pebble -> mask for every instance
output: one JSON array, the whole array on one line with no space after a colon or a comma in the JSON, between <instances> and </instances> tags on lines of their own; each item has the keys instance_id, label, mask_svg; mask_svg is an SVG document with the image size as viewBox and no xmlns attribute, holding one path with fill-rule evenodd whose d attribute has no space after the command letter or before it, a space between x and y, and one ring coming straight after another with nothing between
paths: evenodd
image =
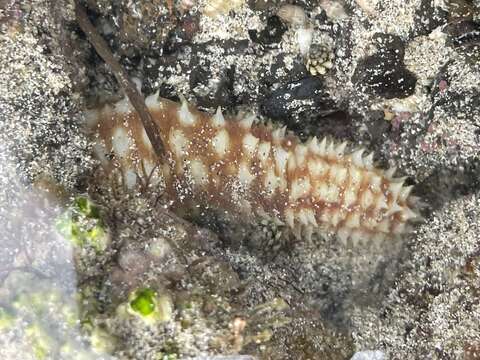
<instances>
[{"instance_id":1,"label":"pebble","mask_svg":"<svg viewBox=\"0 0 480 360\"><path fill-rule=\"evenodd\" d=\"M276 119L286 121L288 125L294 127L301 119L310 118L321 115L325 115L335 111L335 105L327 91L322 80L317 77L307 77L287 84L272 92L264 101L261 106L261 110L264 115L272 119Z\"/></svg>"},{"instance_id":2,"label":"pebble","mask_svg":"<svg viewBox=\"0 0 480 360\"><path fill-rule=\"evenodd\" d=\"M416 82L417 80L413 73L406 69L403 61L404 55L404 45L402 41L399 37L387 34L379 33L374 36L374 42L377 46L377 52L372 55L367 57L360 61L355 70L352 80L356 85L361 87L365 93L379 96L387 99L408 97L414 93Z\"/></svg>"}]
</instances>

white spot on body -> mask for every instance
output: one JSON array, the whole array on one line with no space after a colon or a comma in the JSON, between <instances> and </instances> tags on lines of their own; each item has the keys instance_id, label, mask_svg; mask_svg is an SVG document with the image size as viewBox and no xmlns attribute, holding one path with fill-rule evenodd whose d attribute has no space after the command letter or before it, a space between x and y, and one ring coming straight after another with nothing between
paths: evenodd
<instances>
[{"instance_id":1,"label":"white spot on body","mask_svg":"<svg viewBox=\"0 0 480 360\"><path fill-rule=\"evenodd\" d=\"M107 166L109 163L109 161L106 156L108 153L103 143L102 143L98 138L93 147L93 150L96 156L99 160L103 166Z\"/></svg>"},{"instance_id":2,"label":"white spot on body","mask_svg":"<svg viewBox=\"0 0 480 360\"><path fill-rule=\"evenodd\" d=\"M279 145L284 138L286 129L286 127L281 127L283 128L278 128L273 131L272 134L272 138L274 143L278 145Z\"/></svg>"},{"instance_id":3,"label":"white spot on body","mask_svg":"<svg viewBox=\"0 0 480 360\"><path fill-rule=\"evenodd\" d=\"M330 224L335 227L338 225L341 219L339 210L335 209L332 209L331 212L331 217Z\"/></svg>"},{"instance_id":4,"label":"white spot on body","mask_svg":"<svg viewBox=\"0 0 480 360\"><path fill-rule=\"evenodd\" d=\"M389 185L389 189L388 189L392 195L392 196L394 200L397 199L403 186L403 183L401 182L393 182Z\"/></svg>"},{"instance_id":5,"label":"white spot on body","mask_svg":"<svg viewBox=\"0 0 480 360\"><path fill-rule=\"evenodd\" d=\"M159 100L159 92L156 92L156 93L149 96L145 98L145 103L147 107L151 110L158 111L162 109L162 104Z\"/></svg>"},{"instance_id":6,"label":"white spot on body","mask_svg":"<svg viewBox=\"0 0 480 360\"><path fill-rule=\"evenodd\" d=\"M116 127L113 132L112 139L112 146L115 153L120 157L121 157L125 158L128 154L131 145L130 140L130 138L125 128L121 127Z\"/></svg>"},{"instance_id":7,"label":"white spot on body","mask_svg":"<svg viewBox=\"0 0 480 360\"><path fill-rule=\"evenodd\" d=\"M296 201L296 200L309 194L311 190L311 186L310 181L307 177L302 179L297 179L293 181L292 180L290 191L290 200L292 201Z\"/></svg>"},{"instance_id":8,"label":"white spot on body","mask_svg":"<svg viewBox=\"0 0 480 360\"><path fill-rule=\"evenodd\" d=\"M316 153L321 156L325 156L326 152L327 140L326 138L323 138L321 142L318 146L316 152Z\"/></svg>"},{"instance_id":9,"label":"white spot on body","mask_svg":"<svg viewBox=\"0 0 480 360\"><path fill-rule=\"evenodd\" d=\"M246 130L250 130L250 129L252 125L254 120L255 120L255 116L253 115L249 116L248 116L241 120L239 123L242 128Z\"/></svg>"},{"instance_id":10,"label":"white spot on body","mask_svg":"<svg viewBox=\"0 0 480 360\"><path fill-rule=\"evenodd\" d=\"M328 167L326 163L319 159L310 159L308 162L308 169L311 175L315 177L321 177L327 171Z\"/></svg>"},{"instance_id":11,"label":"white spot on body","mask_svg":"<svg viewBox=\"0 0 480 360\"><path fill-rule=\"evenodd\" d=\"M181 125L186 126L192 126L196 123L196 119L194 115L190 112L187 102L183 99L179 110L178 111L178 118Z\"/></svg>"},{"instance_id":12,"label":"white spot on body","mask_svg":"<svg viewBox=\"0 0 480 360\"><path fill-rule=\"evenodd\" d=\"M295 148L295 153L296 161L298 166L301 167L303 166L305 162L308 149L307 147L301 144L298 144Z\"/></svg>"},{"instance_id":13,"label":"white spot on body","mask_svg":"<svg viewBox=\"0 0 480 360\"><path fill-rule=\"evenodd\" d=\"M351 185L350 186L355 188L359 187L362 180L362 174L360 170L358 168L354 167L350 167L349 171L350 175L350 181Z\"/></svg>"},{"instance_id":14,"label":"white spot on body","mask_svg":"<svg viewBox=\"0 0 480 360\"><path fill-rule=\"evenodd\" d=\"M213 126L218 128L226 126L225 125L225 120L221 110L221 107L218 107L216 112L211 119L211 121Z\"/></svg>"},{"instance_id":15,"label":"white spot on body","mask_svg":"<svg viewBox=\"0 0 480 360\"><path fill-rule=\"evenodd\" d=\"M128 99L129 98L124 98L116 103L114 106L114 111L118 114L126 114L131 112L132 108Z\"/></svg>"},{"instance_id":16,"label":"white spot on body","mask_svg":"<svg viewBox=\"0 0 480 360\"><path fill-rule=\"evenodd\" d=\"M206 167L201 160L197 159L196 159L189 161L189 165L193 179L196 185L202 186L207 184L208 182L208 171Z\"/></svg>"},{"instance_id":17,"label":"white spot on body","mask_svg":"<svg viewBox=\"0 0 480 360\"><path fill-rule=\"evenodd\" d=\"M242 142L243 148L244 153L250 157L250 159L253 155L256 149L259 139L249 133L247 133L243 138Z\"/></svg>"},{"instance_id":18,"label":"white spot on body","mask_svg":"<svg viewBox=\"0 0 480 360\"><path fill-rule=\"evenodd\" d=\"M229 144L230 140L228 132L226 129L221 129L212 139L212 145L216 153L222 158L225 156L229 148Z\"/></svg>"},{"instance_id":19,"label":"white spot on body","mask_svg":"<svg viewBox=\"0 0 480 360\"><path fill-rule=\"evenodd\" d=\"M250 171L248 164L244 162L242 162L239 167L238 174L238 178L241 183L247 186L249 186L251 182L255 179L255 175L253 175Z\"/></svg>"},{"instance_id":20,"label":"white spot on body","mask_svg":"<svg viewBox=\"0 0 480 360\"><path fill-rule=\"evenodd\" d=\"M354 165L358 167L363 167L363 163L362 154L364 153L365 149L360 149L351 154L351 160Z\"/></svg>"},{"instance_id":21,"label":"white spot on body","mask_svg":"<svg viewBox=\"0 0 480 360\"><path fill-rule=\"evenodd\" d=\"M132 189L135 185L137 181L137 175L134 170L130 169L127 169L126 173L125 171L125 183L128 189Z\"/></svg>"},{"instance_id":22,"label":"white spot on body","mask_svg":"<svg viewBox=\"0 0 480 360\"><path fill-rule=\"evenodd\" d=\"M339 200L339 187L334 184L330 184L328 187L328 189L325 197L325 201L332 203L337 203Z\"/></svg>"},{"instance_id":23,"label":"white spot on body","mask_svg":"<svg viewBox=\"0 0 480 360\"><path fill-rule=\"evenodd\" d=\"M346 187L344 194L344 198L343 205L347 207L349 207L356 203L357 200L356 189L349 187L347 189Z\"/></svg>"},{"instance_id":24,"label":"white spot on body","mask_svg":"<svg viewBox=\"0 0 480 360\"><path fill-rule=\"evenodd\" d=\"M363 193L361 199L361 205L364 209L368 209L374 202L374 198L373 195L370 190L366 189Z\"/></svg>"},{"instance_id":25,"label":"white spot on body","mask_svg":"<svg viewBox=\"0 0 480 360\"><path fill-rule=\"evenodd\" d=\"M381 185L382 181L381 177L375 174L373 174L370 178L369 182L369 186L372 191L376 193L381 191Z\"/></svg>"},{"instance_id":26,"label":"white spot on body","mask_svg":"<svg viewBox=\"0 0 480 360\"><path fill-rule=\"evenodd\" d=\"M350 228L356 228L360 227L360 217L358 212L352 212L348 217L346 222L345 223L346 226Z\"/></svg>"},{"instance_id":27,"label":"white spot on body","mask_svg":"<svg viewBox=\"0 0 480 360\"><path fill-rule=\"evenodd\" d=\"M263 142L259 144L258 149L257 155L262 165L266 165L267 159L268 159L270 154L271 144L268 142Z\"/></svg>"},{"instance_id":28,"label":"white spot on body","mask_svg":"<svg viewBox=\"0 0 480 360\"><path fill-rule=\"evenodd\" d=\"M339 185L343 185L348 176L348 172L346 168L337 166L336 168L335 175L333 178L333 182L334 181Z\"/></svg>"},{"instance_id":29,"label":"white spot on body","mask_svg":"<svg viewBox=\"0 0 480 360\"><path fill-rule=\"evenodd\" d=\"M269 193L269 194L273 194L278 186L279 182L278 178L275 174L274 170L270 168L267 172L265 176L264 183L264 185Z\"/></svg>"},{"instance_id":30,"label":"white spot on body","mask_svg":"<svg viewBox=\"0 0 480 360\"><path fill-rule=\"evenodd\" d=\"M297 40L299 47L300 53L305 56L309 52L313 37L313 27L309 26L305 27L300 27L297 31Z\"/></svg>"},{"instance_id":31,"label":"white spot on body","mask_svg":"<svg viewBox=\"0 0 480 360\"><path fill-rule=\"evenodd\" d=\"M325 201L325 200L328 195L328 184L324 182L323 182L319 184L319 185L315 190L314 195L320 199L320 200Z\"/></svg>"},{"instance_id":32,"label":"white spot on body","mask_svg":"<svg viewBox=\"0 0 480 360\"><path fill-rule=\"evenodd\" d=\"M276 147L273 149L276 166L277 172L279 174L283 174L285 171L289 154L289 153L282 148L280 147Z\"/></svg>"},{"instance_id":33,"label":"white spot on body","mask_svg":"<svg viewBox=\"0 0 480 360\"><path fill-rule=\"evenodd\" d=\"M169 141L170 147L174 153L177 157L177 158L181 158L186 155L187 155L188 141L188 140L185 136L182 131L178 130L172 128L169 135Z\"/></svg>"}]
</instances>

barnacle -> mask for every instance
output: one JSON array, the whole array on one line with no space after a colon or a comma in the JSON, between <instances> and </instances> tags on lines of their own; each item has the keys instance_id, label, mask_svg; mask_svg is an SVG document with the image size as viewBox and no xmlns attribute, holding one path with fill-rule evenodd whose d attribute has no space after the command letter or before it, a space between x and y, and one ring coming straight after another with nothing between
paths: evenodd
<instances>
[{"instance_id":1,"label":"barnacle","mask_svg":"<svg viewBox=\"0 0 480 360\"><path fill-rule=\"evenodd\" d=\"M138 117L126 101L89 112L96 135L97 153L107 173L120 167L126 188L132 188L144 182L144 178L158 178L175 209L203 206L223 210L235 215L243 214L246 218L259 217L272 219L287 226L298 237L310 238L313 233L333 232L345 243L349 238L354 243L363 240L393 238L406 232L410 221L419 217L412 208L411 186L404 186L404 179L394 177L394 168L387 171L376 168L373 163L373 154L364 156L365 149L359 149L351 153L346 152L347 143L339 143L325 138L319 142L316 137L303 144L295 135L286 132L286 128L275 128L271 125L254 124L255 117L244 117L238 120L226 119L219 108L214 116L194 109L183 99L181 105L152 94L146 100L166 148L167 160L162 162L156 156ZM115 154L111 161L107 154Z\"/></svg>"},{"instance_id":2,"label":"barnacle","mask_svg":"<svg viewBox=\"0 0 480 360\"><path fill-rule=\"evenodd\" d=\"M325 75L333 66L333 59L334 55L332 51L326 47L322 46L316 46L311 49L306 60L306 66L311 75L315 76L319 75L320 76Z\"/></svg>"},{"instance_id":3,"label":"barnacle","mask_svg":"<svg viewBox=\"0 0 480 360\"><path fill-rule=\"evenodd\" d=\"M277 12L277 15L282 19L288 23L298 26L303 26L307 23L308 19L304 10L299 6L287 4L281 6Z\"/></svg>"}]
</instances>

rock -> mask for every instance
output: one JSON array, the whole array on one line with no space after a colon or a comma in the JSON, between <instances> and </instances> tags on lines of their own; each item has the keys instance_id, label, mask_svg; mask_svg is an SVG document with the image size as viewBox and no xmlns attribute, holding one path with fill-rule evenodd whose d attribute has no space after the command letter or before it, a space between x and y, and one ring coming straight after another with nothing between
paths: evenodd
<instances>
[{"instance_id":1,"label":"rock","mask_svg":"<svg viewBox=\"0 0 480 360\"><path fill-rule=\"evenodd\" d=\"M460 47L467 46L480 43L480 22L471 20L465 20L450 24L446 29L449 36L449 43L455 47Z\"/></svg>"},{"instance_id":2,"label":"rock","mask_svg":"<svg viewBox=\"0 0 480 360\"><path fill-rule=\"evenodd\" d=\"M430 0L422 0L420 5L415 13L414 28L412 32L412 36L415 37L421 35L426 35L432 32L434 29L447 23L447 12L443 9L439 7L435 6L434 2Z\"/></svg>"},{"instance_id":3,"label":"rock","mask_svg":"<svg viewBox=\"0 0 480 360\"><path fill-rule=\"evenodd\" d=\"M292 128L298 127L299 122L309 118L312 118L331 113L335 111L335 104L328 93L322 80L317 77L307 77L302 79L288 84L272 92L264 101L261 106L262 113L269 118L283 120Z\"/></svg>"},{"instance_id":4,"label":"rock","mask_svg":"<svg viewBox=\"0 0 480 360\"><path fill-rule=\"evenodd\" d=\"M404 98L413 94L416 83L416 78L413 73L407 70L403 62L404 52L404 45L400 38L392 35L384 34L375 34L374 41L377 45L377 52L359 62L355 70L352 80L355 84L363 89L363 91L369 94L380 96L387 99L396 98Z\"/></svg>"},{"instance_id":5,"label":"rock","mask_svg":"<svg viewBox=\"0 0 480 360\"><path fill-rule=\"evenodd\" d=\"M266 27L263 30L259 32L256 30L249 30L250 39L254 42L264 45L268 45L278 43L281 41L283 35L287 29L278 16L272 16L267 19Z\"/></svg>"},{"instance_id":6,"label":"rock","mask_svg":"<svg viewBox=\"0 0 480 360\"><path fill-rule=\"evenodd\" d=\"M212 81L212 75L209 61L204 61L195 66L196 70L191 72L189 81L191 91L196 95L197 104L201 107L210 107L214 108L218 106L225 108L231 106L233 98L233 86L235 69L232 67L225 69L220 73L218 78Z\"/></svg>"}]
</instances>

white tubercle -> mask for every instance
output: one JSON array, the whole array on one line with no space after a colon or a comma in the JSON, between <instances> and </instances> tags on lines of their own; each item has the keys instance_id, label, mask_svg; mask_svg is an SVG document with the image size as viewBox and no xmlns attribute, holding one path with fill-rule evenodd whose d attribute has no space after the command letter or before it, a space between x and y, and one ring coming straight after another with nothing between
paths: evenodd
<instances>
[{"instance_id":1,"label":"white tubercle","mask_svg":"<svg viewBox=\"0 0 480 360\"><path fill-rule=\"evenodd\" d=\"M248 130L250 130L253 123L256 117L254 116L256 115L249 115L251 116L244 117L240 122L240 126L245 129Z\"/></svg>"},{"instance_id":2,"label":"white tubercle","mask_svg":"<svg viewBox=\"0 0 480 360\"><path fill-rule=\"evenodd\" d=\"M347 146L347 142L342 142L335 150L337 158L338 157L340 157L344 155L345 150Z\"/></svg>"},{"instance_id":3,"label":"white tubercle","mask_svg":"<svg viewBox=\"0 0 480 360\"><path fill-rule=\"evenodd\" d=\"M359 149L352 153L351 157L352 159L353 164L357 166L358 167L363 167L363 160L362 156L365 150L366 149Z\"/></svg>"},{"instance_id":4,"label":"white tubercle","mask_svg":"<svg viewBox=\"0 0 480 360\"><path fill-rule=\"evenodd\" d=\"M365 168L369 170L373 169L373 153L371 153L363 159L364 164Z\"/></svg>"},{"instance_id":5,"label":"white tubercle","mask_svg":"<svg viewBox=\"0 0 480 360\"><path fill-rule=\"evenodd\" d=\"M226 129L221 129L214 137L212 140L212 145L215 150L216 153L222 158L225 156L229 148L230 140L228 132Z\"/></svg>"},{"instance_id":6,"label":"white tubercle","mask_svg":"<svg viewBox=\"0 0 480 360\"><path fill-rule=\"evenodd\" d=\"M258 146L258 150L257 155L262 165L266 165L267 161L268 157L269 158L271 146L270 142L263 142Z\"/></svg>"},{"instance_id":7,"label":"white tubercle","mask_svg":"<svg viewBox=\"0 0 480 360\"><path fill-rule=\"evenodd\" d=\"M223 127L225 124L225 120L221 110L221 109L220 105L217 109L216 113L213 115L212 120L212 124L216 127Z\"/></svg>"},{"instance_id":8,"label":"white tubercle","mask_svg":"<svg viewBox=\"0 0 480 360\"><path fill-rule=\"evenodd\" d=\"M325 156L326 152L327 140L328 139L324 138L323 139L318 147L317 154L321 156Z\"/></svg>"},{"instance_id":9,"label":"white tubercle","mask_svg":"<svg viewBox=\"0 0 480 360\"><path fill-rule=\"evenodd\" d=\"M392 178L395 173L397 169L395 166L394 166L389 169L385 171L385 177L388 179L392 179Z\"/></svg>"},{"instance_id":10,"label":"white tubercle","mask_svg":"<svg viewBox=\"0 0 480 360\"><path fill-rule=\"evenodd\" d=\"M179 122L184 126L192 126L195 124L196 120L195 116L190 112L187 101L183 95L179 95L179 96L181 100L181 105L179 110L178 111Z\"/></svg>"},{"instance_id":11,"label":"white tubercle","mask_svg":"<svg viewBox=\"0 0 480 360\"><path fill-rule=\"evenodd\" d=\"M125 98L117 102L114 107L114 111L119 114L126 114L131 112L132 111L132 107L127 97L125 97Z\"/></svg>"},{"instance_id":12,"label":"white tubercle","mask_svg":"<svg viewBox=\"0 0 480 360\"><path fill-rule=\"evenodd\" d=\"M112 146L114 151L120 158L128 156L128 152L131 145L130 141L130 137L128 135L127 131L122 127L116 127L113 133L112 140Z\"/></svg>"},{"instance_id":13,"label":"white tubercle","mask_svg":"<svg viewBox=\"0 0 480 360\"><path fill-rule=\"evenodd\" d=\"M171 129L169 136L169 143L171 148L177 157L177 158L181 158L186 155L186 151L188 146L188 140L185 136L182 131L174 129Z\"/></svg>"},{"instance_id":14,"label":"white tubercle","mask_svg":"<svg viewBox=\"0 0 480 360\"><path fill-rule=\"evenodd\" d=\"M208 171L206 167L200 159L195 159L190 161L190 165L191 173L195 182L196 185L200 185L201 186L205 185L208 181Z\"/></svg>"},{"instance_id":15,"label":"white tubercle","mask_svg":"<svg viewBox=\"0 0 480 360\"><path fill-rule=\"evenodd\" d=\"M254 136L250 133L249 133L244 136L244 137L242 141L243 148L243 152L250 157L252 157L257 147L257 145L259 141L259 139Z\"/></svg>"},{"instance_id":16,"label":"white tubercle","mask_svg":"<svg viewBox=\"0 0 480 360\"><path fill-rule=\"evenodd\" d=\"M287 127L281 127L283 128L278 128L273 131L272 134L272 138L275 144L279 144L281 140L283 140L285 136L286 128Z\"/></svg>"},{"instance_id":17,"label":"white tubercle","mask_svg":"<svg viewBox=\"0 0 480 360\"><path fill-rule=\"evenodd\" d=\"M307 143L307 148L308 146L309 150L316 154L317 154L318 150L318 140L316 136L312 137Z\"/></svg>"},{"instance_id":18,"label":"white tubercle","mask_svg":"<svg viewBox=\"0 0 480 360\"><path fill-rule=\"evenodd\" d=\"M391 183L388 189L391 193L394 200L396 200L398 197L403 186L403 182L399 182L395 183L396 182L392 183Z\"/></svg>"},{"instance_id":19,"label":"white tubercle","mask_svg":"<svg viewBox=\"0 0 480 360\"><path fill-rule=\"evenodd\" d=\"M405 202L409 196L413 188L413 186L408 186L401 189L399 196L399 200Z\"/></svg>"},{"instance_id":20,"label":"white tubercle","mask_svg":"<svg viewBox=\"0 0 480 360\"><path fill-rule=\"evenodd\" d=\"M280 147L275 147L273 151L277 170L279 174L285 172L289 153L282 148Z\"/></svg>"},{"instance_id":21,"label":"white tubercle","mask_svg":"<svg viewBox=\"0 0 480 360\"><path fill-rule=\"evenodd\" d=\"M157 111L161 110L162 106L162 104L159 100L159 91L157 91L157 92L145 98L145 103L147 107L151 110L155 110Z\"/></svg>"}]
</instances>

